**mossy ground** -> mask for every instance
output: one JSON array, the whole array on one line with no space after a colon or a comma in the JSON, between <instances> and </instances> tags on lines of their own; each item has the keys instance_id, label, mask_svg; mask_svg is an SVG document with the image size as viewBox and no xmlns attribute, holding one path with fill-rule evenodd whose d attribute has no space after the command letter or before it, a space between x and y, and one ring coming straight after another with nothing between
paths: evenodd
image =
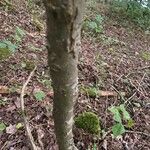
<instances>
[{"instance_id":1,"label":"mossy ground","mask_svg":"<svg viewBox=\"0 0 150 150\"><path fill-rule=\"evenodd\" d=\"M6 48L0 48L0 61L8 58L11 54L10 50Z\"/></svg>"},{"instance_id":2,"label":"mossy ground","mask_svg":"<svg viewBox=\"0 0 150 150\"><path fill-rule=\"evenodd\" d=\"M84 112L84 113L79 115L79 116L75 118L75 123L76 127L81 128L87 132L93 134L99 135L101 130L99 117L95 114L92 112Z\"/></svg>"},{"instance_id":3,"label":"mossy ground","mask_svg":"<svg viewBox=\"0 0 150 150\"><path fill-rule=\"evenodd\" d=\"M124 149L124 142L132 149L150 149L149 142L149 138L135 132L139 131L148 133L148 128L147 128L149 116L148 114L149 94L149 79L150 75L149 62L149 55L147 53L142 56L142 52L147 52L149 52L150 42L149 36L144 34L144 32L133 26L123 26L117 21L117 15L110 18L106 11L106 7L101 4L97 5L91 10L99 9L102 16L104 16L103 33L98 34L99 39L95 39L94 37L86 36L82 37L82 49L80 52L83 63L79 62L79 84L88 87L95 87L101 90L115 91L114 90L126 92L124 98L135 122L135 126L132 130L133 132L122 135L123 140L119 140L111 138L111 133L106 135L104 141L99 138L95 140L95 135L86 133L87 131L75 128L74 135L75 143L83 150L87 149L94 150L93 145L95 143L98 149L104 149L104 144L108 150L120 150ZM20 102L19 96L15 91L21 88L28 76L30 71L20 64L26 60L34 62L37 66L35 73L27 87L27 92L30 91L25 97L25 107L29 117L29 122L33 129L34 139L38 146L38 136L36 136L39 130L41 131L43 136L42 141L45 149L56 149L56 141L54 131L54 125L52 113L46 110L52 110L53 100L53 93L47 85L48 76L47 53L45 46L45 32L39 31L32 22L32 14L28 11L24 1L17 0L13 0L16 10L15 12L11 12L1 11L1 19L0 23L1 31L0 38L4 39L12 35L12 29L16 26L20 25L21 28L27 31L27 35L12 57L0 62L0 83L11 88L15 86L14 92L10 92L13 94L1 95L2 103L0 106L0 114L1 122L5 123L8 128L11 125L16 125L22 122L22 118L20 114L20 108L18 105ZM88 96L80 91L74 111L76 116L83 112L94 112L100 116L99 120L103 130L107 131L112 127L113 123L112 117L107 110L109 106L118 105L123 101L120 97L112 97ZM11 135L5 132L1 133L0 147L4 149L29 149L28 141L26 137L24 128L20 128L15 134ZM46 97L44 101L36 101L32 91L39 88L46 93ZM32 49L28 46L31 44L39 48L39 50L35 48ZM97 76L102 84L97 85ZM91 95L95 95L96 92L92 90ZM92 13L90 11L88 16L92 17ZM37 58L36 58L30 53L36 54ZM129 24L125 19L126 25ZM42 9L38 14L39 14L44 10ZM44 19L42 23L46 22Z\"/></svg>"}]
</instances>

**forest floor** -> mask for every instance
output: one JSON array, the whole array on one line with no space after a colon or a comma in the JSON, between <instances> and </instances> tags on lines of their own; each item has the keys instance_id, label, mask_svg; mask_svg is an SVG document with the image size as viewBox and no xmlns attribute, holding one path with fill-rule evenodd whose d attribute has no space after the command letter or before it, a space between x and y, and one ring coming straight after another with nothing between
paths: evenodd
<instances>
[{"instance_id":1,"label":"forest floor","mask_svg":"<svg viewBox=\"0 0 150 150\"><path fill-rule=\"evenodd\" d=\"M79 149L82 150L92 149L93 144L96 144L97 149L112 150L150 150L150 85L150 36L140 29L131 24L125 24L118 22L117 17L111 17L105 9L99 6L98 11L104 17L103 32L95 36L88 33L83 33L82 40L82 51L80 52L79 65L79 87L88 87L107 92L105 96L97 96L93 97L80 93L75 108L75 115L87 111L91 111L95 113L100 117L101 127L106 133L108 130L108 134L103 138L96 138L92 135L85 132L79 129L74 129L74 135L75 142ZM36 5L35 11L28 7L31 5L24 1L20 1L14 0L13 6L9 6L7 7L3 5L0 8L0 40L12 40L12 38L15 34L15 30L17 26L24 30L26 34L23 38L16 52L8 58L0 62L0 87L4 86L9 89L10 93L0 94L0 123L4 123L6 125L6 129L0 133L0 150L29 150L29 143L26 136L24 127L22 125L22 117L20 109L20 95L22 86L27 79L34 66L38 66L27 88L25 98L25 108L28 115L31 130L37 145L44 147L44 150L57 150L57 147L54 133L52 112L53 92L51 87L51 83L48 72L46 44L45 24L39 23L45 21L44 11ZM111 106L117 106L124 103L134 122L134 126L121 136L117 138L113 138L109 129L113 126L114 122L111 114L108 108ZM38 101L35 97L36 91L43 91L46 95L42 101ZM108 92L116 92L116 94L109 96ZM126 94L121 96L120 91Z\"/></svg>"}]
</instances>

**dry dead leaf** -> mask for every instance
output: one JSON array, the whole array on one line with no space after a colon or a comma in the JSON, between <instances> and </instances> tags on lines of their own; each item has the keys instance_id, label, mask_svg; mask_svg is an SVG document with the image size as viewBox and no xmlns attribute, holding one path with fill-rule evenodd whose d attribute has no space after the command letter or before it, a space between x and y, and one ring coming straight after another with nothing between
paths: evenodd
<instances>
[{"instance_id":1,"label":"dry dead leaf","mask_svg":"<svg viewBox=\"0 0 150 150\"><path fill-rule=\"evenodd\" d=\"M42 139L44 136L44 131L41 129L37 129L38 141L42 150L44 150L44 146L42 140Z\"/></svg>"},{"instance_id":2,"label":"dry dead leaf","mask_svg":"<svg viewBox=\"0 0 150 150\"><path fill-rule=\"evenodd\" d=\"M14 105L9 105L7 109L5 109L9 112L10 110L10 112L16 109L16 106Z\"/></svg>"},{"instance_id":3,"label":"dry dead leaf","mask_svg":"<svg viewBox=\"0 0 150 150\"><path fill-rule=\"evenodd\" d=\"M9 88L6 86L0 86L0 94L8 94L9 92Z\"/></svg>"},{"instance_id":4,"label":"dry dead leaf","mask_svg":"<svg viewBox=\"0 0 150 150\"><path fill-rule=\"evenodd\" d=\"M117 96L117 93L116 92L106 91L99 91L98 95L101 96Z\"/></svg>"},{"instance_id":5,"label":"dry dead leaf","mask_svg":"<svg viewBox=\"0 0 150 150\"><path fill-rule=\"evenodd\" d=\"M16 125L11 125L11 124L7 127L6 128L6 133L11 134L15 134L17 130L16 127Z\"/></svg>"},{"instance_id":6,"label":"dry dead leaf","mask_svg":"<svg viewBox=\"0 0 150 150\"><path fill-rule=\"evenodd\" d=\"M101 97L105 96L103 97L108 96L118 96L119 94L117 92L113 91L101 91L101 89L98 93L98 96L103 96ZM47 93L47 96L52 97L53 97L54 93L55 92L51 91ZM120 95L125 96L125 92L120 92Z\"/></svg>"}]
</instances>

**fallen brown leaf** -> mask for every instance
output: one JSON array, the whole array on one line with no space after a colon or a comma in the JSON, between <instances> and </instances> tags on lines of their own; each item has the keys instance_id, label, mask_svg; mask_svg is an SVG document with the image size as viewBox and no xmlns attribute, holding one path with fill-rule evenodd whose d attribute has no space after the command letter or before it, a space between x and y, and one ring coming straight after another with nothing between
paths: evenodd
<instances>
[{"instance_id":1,"label":"fallen brown leaf","mask_svg":"<svg viewBox=\"0 0 150 150\"><path fill-rule=\"evenodd\" d=\"M6 133L11 134L15 134L17 130L16 127L16 125L11 125L11 124L7 127L6 128Z\"/></svg>"},{"instance_id":2,"label":"fallen brown leaf","mask_svg":"<svg viewBox=\"0 0 150 150\"><path fill-rule=\"evenodd\" d=\"M9 88L6 86L0 86L0 94L8 94L9 92Z\"/></svg>"}]
</instances>

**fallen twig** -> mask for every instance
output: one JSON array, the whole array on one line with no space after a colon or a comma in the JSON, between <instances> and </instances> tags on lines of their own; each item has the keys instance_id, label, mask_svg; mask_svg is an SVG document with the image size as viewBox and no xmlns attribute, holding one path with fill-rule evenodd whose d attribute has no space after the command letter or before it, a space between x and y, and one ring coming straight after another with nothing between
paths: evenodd
<instances>
[{"instance_id":1,"label":"fallen twig","mask_svg":"<svg viewBox=\"0 0 150 150\"><path fill-rule=\"evenodd\" d=\"M129 102L137 93L138 92L135 92L131 95L133 96L131 96L123 103L125 104Z\"/></svg>"},{"instance_id":2,"label":"fallen twig","mask_svg":"<svg viewBox=\"0 0 150 150\"><path fill-rule=\"evenodd\" d=\"M29 141L30 141L32 150L37 150L37 148L34 142L33 135L32 137L31 131L29 127L29 125L27 117L25 111L24 101L24 97L25 89L30 80L33 75L35 70L36 70L36 66L30 74L28 78L24 84L22 88L21 94L20 97L21 109L24 122L25 127Z\"/></svg>"},{"instance_id":3,"label":"fallen twig","mask_svg":"<svg viewBox=\"0 0 150 150\"><path fill-rule=\"evenodd\" d=\"M134 131L126 130L126 133L130 133L139 134L146 136L150 138L150 134L144 133L146 132Z\"/></svg>"},{"instance_id":4,"label":"fallen twig","mask_svg":"<svg viewBox=\"0 0 150 150\"><path fill-rule=\"evenodd\" d=\"M150 67L150 66L145 66L143 67L138 69L138 70L149 69Z\"/></svg>"},{"instance_id":5,"label":"fallen twig","mask_svg":"<svg viewBox=\"0 0 150 150\"><path fill-rule=\"evenodd\" d=\"M137 87L129 78L129 81L132 87L134 87L137 91L143 95L144 98L145 96L145 94L140 90L140 86Z\"/></svg>"},{"instance_id":6,"label":"fallen twig","mask_svg":"<svg viewBox=\"0 0 150 150\"><path fill-rule=\"evenodd\" d=\"M113 85L110 86L117 92L121 99L121 100L125 101L124 96L125 96L125 92L121 92L116 89Z\"/></svg>"},{"instance_id":7,"label":"fallen twig","mask_svg":"<svg viewBox=\"0 0 150 150\"><path fill-rule=\"evenodd\" d=\"M150 135L144 132L136 131L126 130L125 133L139 134L149 137L150 137ZM112 129L109 128L107 132L102 136L102 140L104 140L108 135L109 134L112 132Z\"/></svg>"},{"instance_id":8,"label":"fallen twig","mask_svg":"<svg viewBox=\"0 0 150 150\"><path fill-rule=\"evenodd\" d=\"M145 66L141 68L137 68L133 70L136 70L129 73L126 75L124 76L127 78L131 75L133 74L142 73L141 70L148 69L150 68L150 66Z\"/></svg>"}]
</instances>

